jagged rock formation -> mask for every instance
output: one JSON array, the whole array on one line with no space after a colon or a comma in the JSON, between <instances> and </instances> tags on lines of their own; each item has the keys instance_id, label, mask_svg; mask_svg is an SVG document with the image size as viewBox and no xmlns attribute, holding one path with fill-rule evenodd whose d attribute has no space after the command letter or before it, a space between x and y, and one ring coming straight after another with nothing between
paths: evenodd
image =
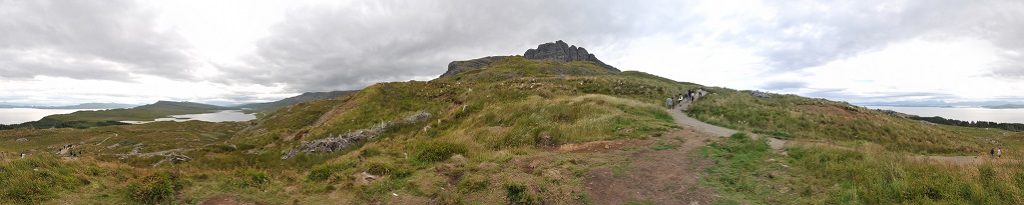
<instances>
[{"instance_id":1,"label":"jagged rock formation","mask_svg":"<svg viewBox=\"0 0 1024 205\"><path fill-rule=\"evenodd\" d=\"M593 54L588 53L584 48L573 45L571 46L561 40L551 43L540 44L536 49L528 49L523 56L528 59L543 60L552 60L564 62L575 61L589 61L601 66L609 70L618 72L618 69L606 64L601 61Z\"/></svg>"},{"instance_id":2,"label":"jagged rock formation","mask_svg":"<svg viewBox=\"0 0 1024 205\"><path fill-rule=\"evenodd\" d=\"M441 75L443 76L441 77L453 75L459 73L472 70L480 69L484 67L502 59L507 58L507 56L492 56L470 60L462 61L454 61L449 63L447 72Z\"/></svg>"},{"instance_id":3,"label":"jagged rock formation","mask_svg":"<svg viewBox=\"0 0 1024 205\"><path fill-rule=\"evenodd\" d=\"M397 126L422 122L432 117L430 113L424 111L420 111L405 118L395 121L389 122L385 122L371 128L363 129L333 137L316 140L304 143L284 154L280 159L288 159L293 157L301 152L306 153L329 153L344 149L351 145L374 138L391 128Z\"/></svg>"},{"instance_id":4,"label":"jagged rock formation","mask_svg":"<svg viewBox=\"0 0 1024 205\"><path fill-rule=\"evenodd\" d=\"M533 60L551 60L563 62L578 61L585 61L592 62L611 71L620 72L617 68L606 64L601 61L582 47L571 46L560 40L539 45L536 49L528 49L522 57ZM482 69L493 63L509 57L510 56L491 56L477 59L462 61L454 61L448 64L448 70L440 77L451 76L460 73L472 70Z\"/></svg>"}]
</instances>

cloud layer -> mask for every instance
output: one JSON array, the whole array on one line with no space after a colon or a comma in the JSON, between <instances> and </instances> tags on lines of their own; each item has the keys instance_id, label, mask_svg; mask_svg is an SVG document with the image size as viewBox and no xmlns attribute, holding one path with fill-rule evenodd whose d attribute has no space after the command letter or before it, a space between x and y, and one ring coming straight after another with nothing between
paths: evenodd
<instances>
[{"instance_id":1,"label":"cloud layer","mask_svg":"<svg viewBox=\"0 0 1024 205\"><path fill-rule=\"evenodd\" d=\"M714 1L697 0L628 2L607 0L527 1L456 0L452 1L399 1L395 0L224 2L185 0L172 3L153 1L0 1L0 83L1 101L82 101L56 98L68 87L47 85L74 83L101 99L156 98L226 101L256 101L298 92L355 89L382 81L427 80L444 72L447 62L496 55L515 55L544 42L559 40L585 47L608 64L627 69L646 71L679 80L746 89L758 89L854 101L901 100L941 100L962 101L1024 98L1024 38L1024 2L1011 0L941 1L879 0L838 2L817 0L789 1L765 0ZM116 85L155 88L174 86L217 92L175 92L151 93L128 89L101 89L112 82ZM41 86L30 93L12 90L26 85Z\"/></svg>"}]
</instances>

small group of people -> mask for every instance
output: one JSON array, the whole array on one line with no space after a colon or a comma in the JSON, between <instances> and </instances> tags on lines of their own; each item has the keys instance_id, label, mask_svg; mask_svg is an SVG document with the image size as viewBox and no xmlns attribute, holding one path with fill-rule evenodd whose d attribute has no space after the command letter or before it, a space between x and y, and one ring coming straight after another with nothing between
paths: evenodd
<instances>
[{"instance_id":1,"label":"small group of people","mask_svg":"<svg viewBox=\"0 0 1024 205\"><path fill-rule=\"evenodd\" d=\"M684 102L691 102L702 95L703 90L689 90L684 94L680 94L676 97L674 97L666 98L666 104L667 108L672 109L680 105Z\"/></svg>"},{"instance_id":2,"label":"small group of people","mask_svg":"<svg viewBox=\"0 0 1024 205\"><path fill-rule=\"evenodd\" d=\"M1001 147L996 147L998 148L992 148L990 151L990 155L993 157L1001 157L1002 153L1002 151Z\"/></svg>"}]
</instances>

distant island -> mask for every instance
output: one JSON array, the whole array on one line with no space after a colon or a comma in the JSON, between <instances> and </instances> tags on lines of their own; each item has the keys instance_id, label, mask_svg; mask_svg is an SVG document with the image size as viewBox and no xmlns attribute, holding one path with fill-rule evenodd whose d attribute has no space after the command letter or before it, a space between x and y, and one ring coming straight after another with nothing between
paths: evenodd
<instances>
[{"instance_id":1,"label":"distant island","mask_svg":"<svg viewBox=\"0 0 1024 205\"><path fill-rule=\"evenodd\" d=\"M0 108L23 108L46 109L115 109L132 108L140 105L127 104L113 103L85 103L81 104L64 106L45 106L23 105L10 105L0 104Z\"/></svg>"},{"instance_id":2,"label":"distant island","mask_svg":"<svg viewBox=\"0 0 1024 205\"><path fill-rule=\"evenodd\" d=\"M1019 109L1024 108L1024 104L1002 104L1004 105L986 106L982 106L983 108L996 109Z\"/></svg>"}]
</instances>

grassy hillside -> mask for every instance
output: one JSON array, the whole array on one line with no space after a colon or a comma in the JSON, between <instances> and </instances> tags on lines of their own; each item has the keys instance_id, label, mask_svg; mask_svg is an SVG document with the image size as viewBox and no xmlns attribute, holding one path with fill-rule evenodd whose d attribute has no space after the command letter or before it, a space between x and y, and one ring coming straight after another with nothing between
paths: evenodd
<instances>
[{"instance_id":1,"label":"grassy hillside","mask_svg":"<svg viewBox=\"0 0 1024 205\"><path fill-rule=\"evenodd\" d=\"M789 140L790 147L777 151L770 150L764 139L754 140L742 134L704 148L704 155L716 162L705 181L723 192L722 204L1024 204L1024 172L1020 171L1022 155L1015 151L997 159L986 156L989 149L997 146L1007 150L1024 150L1023 134L1002 130L938 125L838 102L787 95L771 95L767 98L754 96L749 92L712 87L712 94L701 99L691 107L691 115L705 122Z\"/></svg>"},{"instance_id":2,"label":"grassy hillside","mask_svg":"<svg viewBox=\"0 0 1024 205\"><path fill-rule=\"evenodd\" d=\"M133 165L123 171L135 173L126 185L74 186L46 191L102 201L90 192L129 202L145 203L160 202L193 203L197 200L224 195L244 195L253 200L274 204L373 203L397 204L410 203L578 203L587 201L582 178L588 169L608 165L610 159L590 157L582 154L559 153L553 149L563 144L622 139L641 139L658 137L675 126L670 116L659 106L663 98L697 86L637 72L610 72L591 63L536 61L513 57L492 64L486 68L425 82L380 83L345 97L304 102L271 112L251 123L179 123L169 122L96 128L80 130L64 129L43 130L23 129L0 131L0 140L19 144L0 144L0 149L11 154L22 152L49 153L67 143L80 145L83 166L106 163ZM293 158L281 160L283 153L305 142L332 137L402 119L419 112L431 113L427 121L390 127L374 138L335 153L302 153ZM111 181L111 176L68 173L90 181ZM188 156L192 160L160 163L175 154ZM44 200L61 201L69 198L54 194ZM137 144L142 144L138 154L122 157L133 152ZM360 180L367 175L375 176L373 180ZM8 203L27 199L7 198Z\"/></svg>"},{"instance_id":3,"label":"grassy hillside","mask_svg":"<svg viewBox=\"0 0 1024 205\"><path fill-rule=\"evenodd\" d=\"M960 133L951 126L938 125L891 115L882 112L840 102L800 97L793 95L772 95L768 98L754 97L749 91L738 91L722 88L711 88L712 94L696 102L691 108L691 116L712 124L769 135L785 139L820 140L847 142L861 141L880 144L892 150L920 153L956 154L971 153L978 153L988 149L992 145L990 141L992 136L998 135L1002 132L993 132L977 135Z\"/></svg>"},{"instance_id":4,"label":"grassy hillside","mask_svg":"<svg viewBox=\"0 0 1024 205\"><path fill-rule=\"evenodd\" d=\"M306 101L269 112L254 121L242 123L170 122L74 129L17 129L0 131L0 181L7 186L0 188L0 203L113 204L194 204L209 199L223 198L272 204L592 204L585 178L595 170L611 170L613 176L628 171L632 151L672 149L688 139L667 139L665 133L677 128L670 114L661 107L664 98L701 86L638 72L613 72L589 62L530 61L521 57L506 57L482 68L427 81L380 83L343 97ZM746 92L707 87L713 93L694 104L690 114L706 122L790 140L794 145L775 152L762 139L756 140L741 134L717 142L703 149L703 155L713 161L702 180L721 191L722 204L874 204L1021 203L1022 175L1018 160L1024 155L1010 153L1004 161L952 165L923 160L920 154L963 155L983 152L995 142L1009 150L1024 148L1020 133L923 123L838 102L781 95L759 98ZM607 140L626 143L644 141L653 143L623 148L620 155L592 152L559 151L559 147ZM341 136L369 136L357 141L335 141L346 145L334 151L298 152L292 157L282 157L314 141L332 139ZM67 144L74 145L77 157L63 160L52 155ZM412 116L428 116L423 120L408 120ZM103 120L100 114L80 115ZM25 160L18 157L22 152L31 154Z\"/></svg>"},{"instance_id":5,"label":"grassy hillside","mask_svg":"<svg viewBox=\"0 0 1024 205\"><path fill-rule=\"evenodd\" d=\"M316 100L331 99L351 94L358 91L332 91L330 92L309 92L299 95L272 102L260 103L254 103L235 106L235 108L247 109L251 111L260 112L266 112L271 111L296 104L304 102Z\"/></svg>"}]
</instances>

